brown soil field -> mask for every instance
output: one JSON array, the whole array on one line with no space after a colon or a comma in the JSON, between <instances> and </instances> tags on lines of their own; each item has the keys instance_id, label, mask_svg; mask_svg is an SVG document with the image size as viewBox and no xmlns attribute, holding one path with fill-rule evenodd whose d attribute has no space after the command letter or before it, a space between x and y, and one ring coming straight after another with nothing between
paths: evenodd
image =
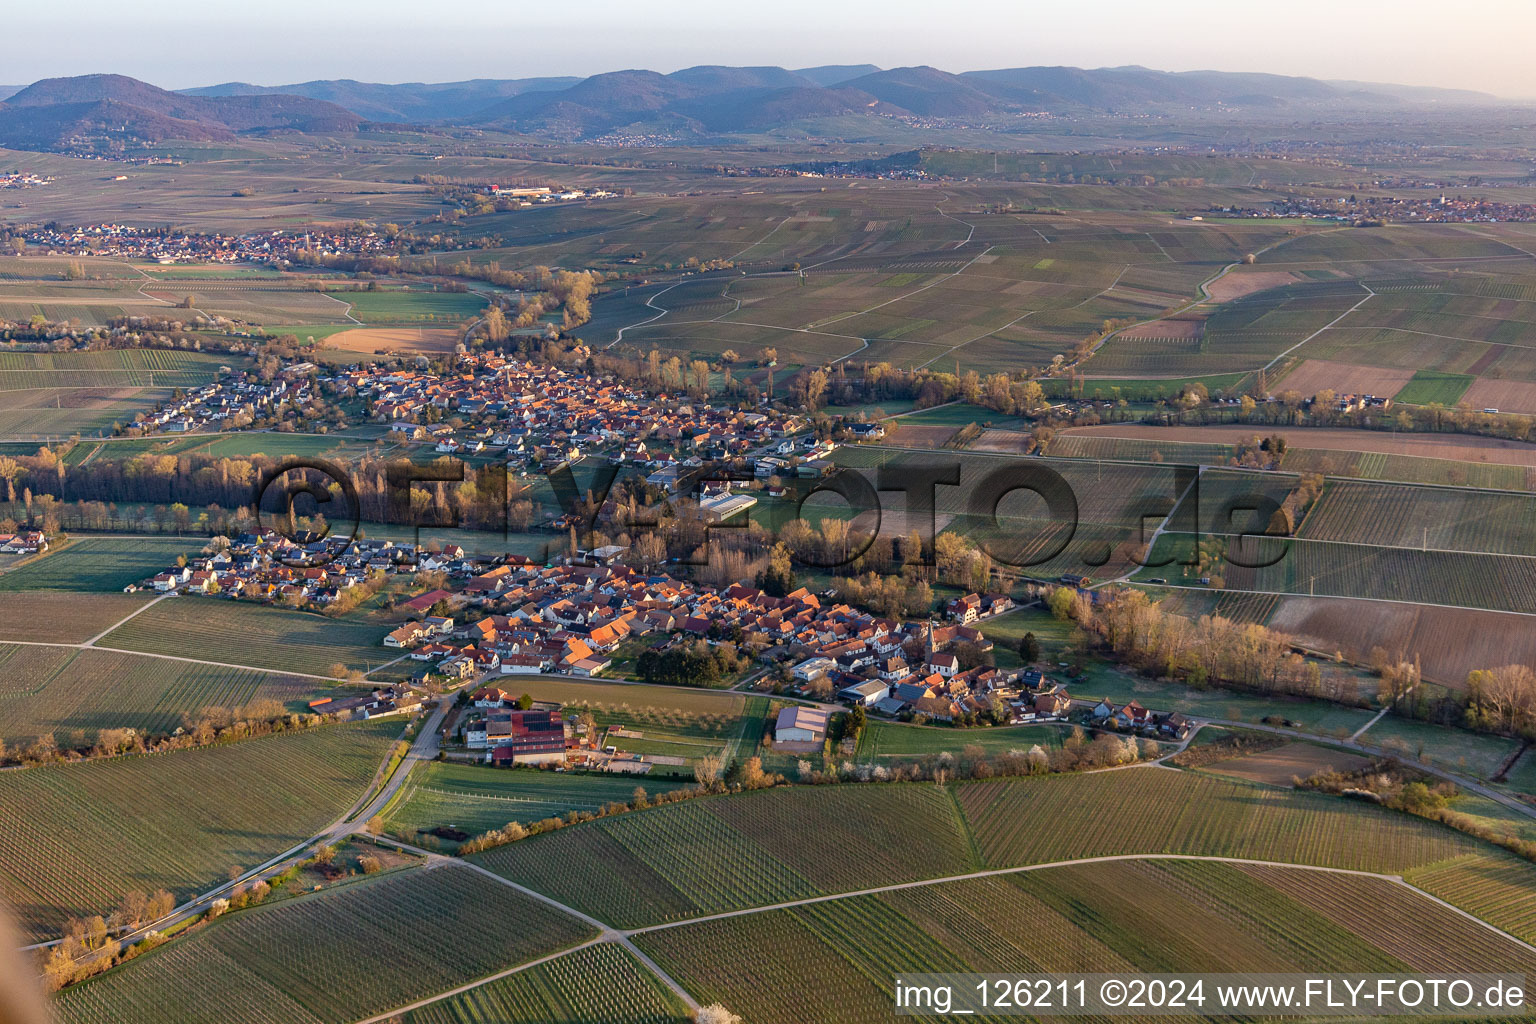
<instances>
[{"instance_id":1,"label":"brown soil field","mask_svg":"<svg viewBox=\"0 0 1536 1024\"><path fill-rule=\"evenodd\" d=\"M1483 610L1346 599L1283 596L1266 625L1291 636L1304 645L1326 653L1339 652L1351 660L1368 661L1372 647L1380 646L1390 656L1419 661L1425 679L1452 687L1463 688L1469 670L1515 664L1536 665L1536 617Z\"/></svg>"},{"instance_id":2,"label":"brown soil field","mask_svg":"<svg viewBox=\"0 0 1536 1024\"><path fill-rule=\"evenodd\" d=\"M1206 322L1202 319L1163 319L1126 329L1121 336L1128 339L1171 340L1195 340L1201 336Z\"/></svg>"},{"instance_id":3,"label":"brown soil field","mask_svg":"<svg viewBox=\"0 0 1536 1024\"><path fill-rule=\"evenodd\" d=\"M1163 427L1137 424L1118 424L1065 429L1062 434L1084 434L1132 439L1234 444L1250 438L1257 432L1281 433L1293 448L1322 449L1393 454L1465 461L1527 466L1536 464L1536 445L1508 440L1449 434L1395 434L1387 432L1341 428L1269 427L1250 425L1228 425Z\"/></svg>"},{"instance_id":4,"label":"brown soil field","mask_svg":"<svg viewBox=\"0 0 1536 1024\"><path fill-rule=\"evenodd\" d=\"M1288 743L1272 749L1209 764L1203 769L1219 774L1272 785L1290 787L1294 778L1305 778L1321 770L1350 771L1367 766L1370 762L1367 758L1305 743Z\"/></svg>"},{"instance_id":5,"label":"brown soil field","mask_svg":"<svg viewBox=\"0 0 1536 1024\"><path fill-rule=\"evenodd\" d=\"M1219 302L1227 302L1259 292L1293 283L1299 279L1294 273L1282 271L1259 271L1247 272L1235 270L1208 285L1207 291L1211 298Z\"/></svg>"},{"instance_id":6,"label":"brown soil field","mask_svg":"<svg viewBox=\"0 0 1536 1024\"><path fill-rule=\"evenodd\" d=\"M1536 413L1536 383L1517 381L1485 379L1475 380L1464 396L1462 401L1476 409L1495 408L1503 412L1526 413Z\"/></svg>"},{"instance_id":7,"label":"brown soil field","mask_svg":"<svg viewBox=\"0 0 1536 1024\"><path fill-rule=\"evenodd\" d=\"M899 419L893 422L900 425L888 435L885 444L907 447L939 448L962 428L950 425L934 425L904 424Z\"/></svg>"},{"instance_id":8,"label":"brown soil field","mask_svg":"<svg viewBox=\"0 0 1536 1024\"><path fill-rule=\"evenodd\" d=\"M982 435L968 446L968 450L1017 454L1021 454L1027 450L1032 441L1030 433L993 428L985 430Z\"/></svg>"},{"instance_id":9,"label":"brown soil field","mask_svg":"<svg viewBox=\"0 0 1536 1024\"><path fill-rule=\"evenodd\" d=\"M1310 397L1324 390L1331 390L1340 395L1353 393L1392 397L1406 385L1413 375L1413 370L1370 367L1317 359L1307 359L1280 380L1269 386L1270 393L1293 390Z\"/></svg>"},{"instance_id":10,"label":"brown soil field","mask_svg":"<svg viewBox=\"0 0 1536 1024\"><path fill-rule=\"evenodd\" d=\"M379 351L417 353L451 353L461 339L461 332L452 328L424 328L394 327L390 328L359 328L342 331L332 335L323 342L323 347L366 354L371 354Z\"/></svg>"}]
</instances>

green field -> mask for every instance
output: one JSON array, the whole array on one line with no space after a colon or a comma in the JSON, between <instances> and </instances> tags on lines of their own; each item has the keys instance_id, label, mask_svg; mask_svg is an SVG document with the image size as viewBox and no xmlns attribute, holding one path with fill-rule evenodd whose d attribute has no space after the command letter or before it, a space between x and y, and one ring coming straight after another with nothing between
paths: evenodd
<instances>
[{"instance_id":1,"label":"green field","mask_svg":"<svg viewBox=\"0 0 1536 1024\"><path fill-rule=\"evenodd\" d=\"M472 318L484 309L486 302L483 297L473 294L390 289L373 292L366 291L338 293L333 297L353 304L352 315L367 324L412 324L436 322L455 323Z\"/></svg>"},{"instance_id":2,"label":"green field","mask_svg":"<svg viewBox=\"0 0 1536 1024\"><path fill-rule=\"evenodd\" d=\"M1172 860L1080 865L862 896L642 933L637 943L704 1002L719 1001L758 1024L827 1020L871 1024L891 1020L891 977L911 973L1344 971L1397 972L1476 968L1481 963L1536 964L1530 951L1388 879L1191 861ZM816 984L795 984L809 962L815 965Z\"/></svg>"},{"instance_id":3,"label":"green field","mask_svg":"<svg viewBox=\"0 0 1536 1024\"><path fill-rule=\"evenodd\" d=\"M424 838L416 833L439 826L453 827L475 835L515 822L526 824L572 811L598 811L611 802L628 803L639 786L652 796L685 786L671 779L605 774L493 768L489 766L431 762L417 765L387 815L390 832L419 846Z\"/></svg>"},{"instance_id":4,"label":"green field","mask_svg":"<svg viewBox=\"0 0 1536 1024\"><path fill-rule=\"evenodd\" d=\"M1410 381L1395 396L1395 402L1417 405L1426 405L1437 403L1453 408L1476 379L1473 375L1421 369L1415 372Z\"/></svg>"},{"instance_id":5,"label":"green field","mask_svg":"<svg viewBox=\"0 0 1536 1024\"><path fill-rule=\"evenodd\" d=\"M286 706L314 694L315 681L258 670L220 667L108 651L0 644L0 739L15 744L52 732L59 743L77 747L76 739L91 742L99 728L129 728L156 735L170 732L182 724L183 716L195 716L206 707L239 708L257 700L275 700Z\"/></svg>"},{"instance_id":6,"label":"green field","mask_svg":"<svg viewBox=\"0 0 1536 1024\"><path fill-rule=\"evenodd\" d=\"M602 943L574 951L511 976L404 1014L404 1024L681 1024L686 1015L675 996L629 953L613 943Z\"/></svg>"},{"instance_id":7,"label":"green field","mask_svg":"<svg viewBox=\"0 0 1536 1024\"><path fill-rule=\"evenodd\" d=\"M361 796L378 769L390 742L400 734L400 723L388 721L331 726L195 750L0 772L0 811L6 819L0 834L0 885L27 933L40 938L59 934L66 916L108 911L126 890L166 887L182 899L222 881L231 865L253 868L327 824Z\"/></svg>"},{"instance_id":8,"label":"green field","mask_svg":"<svg viewBox=\"0 0 1536 1024\"><path fill-rule=\"evenodd\" d=\"M205 542L200 539L162 538L103 538L83 537L75 539L0 575L0 591L45 590L85 592L117 591L130 584L141 582L173 565L179 555L195 552Z\"/></svg>"},{"instance_id":9,"label":"green field","mask_svg":"<svg viewBox=\"0 0 1536 1024\"><path fill-rule=\"evenodd\" d=\"M224 599L181 596L160 603L113 631L100 641L101 646L313 675L328 675L336 662L360 669L390 661L399 655L379 645L388 627Z\"/></svg>"},{"instance_id":10,"label":"green field","mask_svg":"<svg viewBox=\"0 0 1536 1024\"><path fill-rule=\"evenodd\" d=\"M353 1019L379 1013L579 942L591 935L591 929L572 917L461 866L393 873L380 879L242 911L62 994L57 1004L63 1021L84 1024L244 1021L280 1024Z\"/></svg>"},{"instance_id":11,"label":"green field","mask_svg":"<svg viewBox=\"0 0 1536 1024\"><path fill-rule=\"evenodd\" d=\"M1359 737L1362 742L1379 745L1407 760L1423 760L1475 778L1486 779L1496 771L1519 744L1517 740L1485 734L1480 734L1387 715Z\"/></svg>"},{"instance_id":12,"label":"green field","mask_svg":"<svg viewBox=\"0 0 1536 1024\"><path fill-rule=\"evenodd\" d=\"M943 752L960 755L970 748L977 748L986 755L1001 755L1016 751L1023 753L1035 746L1048 750L1061 746L1064 727L1051 725L959 729L935 726L919 726L870 721L861 736L856 754L860 760L882 761L892 759L907 759Z\"/></svg>"}]
</instances>

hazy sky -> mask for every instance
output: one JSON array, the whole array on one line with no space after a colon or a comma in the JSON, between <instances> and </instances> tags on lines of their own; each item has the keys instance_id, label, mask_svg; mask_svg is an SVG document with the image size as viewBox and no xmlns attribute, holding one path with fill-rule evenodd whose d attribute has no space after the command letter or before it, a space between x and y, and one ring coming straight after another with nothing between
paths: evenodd
<instances>
[{"instance_id":1,"label":"hazy sky","mask_svg":"<svg viewBox=\"0 0 1536 1024\"><path fill-rule=\"evenodd\" d=\"M151 3L74 0L60 4L5 3L6 52L0 82L15 85L46 77L104 71L128 74L172 89L237 80L269 85L329 77L391 82L576 75L636 67L665 71L702 63L802 66L831 63L929 64L952 71L1045 64L1094 67L1133 63L1168 70L1240 70L1479 89L1507 96L1536 97L1529 50L1536 33L1536 0L1485 0L1457 5L1430 0L1284 0L1274 4L1227 0L1105 0L1039 3L1032 0L778 0L750 4L732 0L582 0L576 3L394 0L157 0Z\"/></svg>"}]
</instances>

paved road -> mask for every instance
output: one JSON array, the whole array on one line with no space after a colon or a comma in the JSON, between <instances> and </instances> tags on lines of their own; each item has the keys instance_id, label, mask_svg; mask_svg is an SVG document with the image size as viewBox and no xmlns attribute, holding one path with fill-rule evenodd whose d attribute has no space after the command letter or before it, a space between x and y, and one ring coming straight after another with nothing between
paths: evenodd
<instances>
[{"instance_id":1,"label":"paved road","mask_svg":"<svg viewBox=\"0 0 1536 1024\"><path fill-rule=\"evenodd\" d=\"M234 879L218 886L176 907L169 915L117 936L125 945L141 938L151 930L163 931L205 911L213 901L223 897L237 885L277 872L305 858L310 848L318 844L334 842L359 830L355 822L365 822L386 805L404 783L414 763L434 757L439 747L439 727L452 699L446 694L440 701L440 706L422 721L421 730L408 753L382 788L376 791L372 788L332 822L310 837ZM56 939L23 947L30 950L56 945L61 940ZM388 765L393 756L393 748L380 764L380 772Z\"/></svg>"}]
</instances>

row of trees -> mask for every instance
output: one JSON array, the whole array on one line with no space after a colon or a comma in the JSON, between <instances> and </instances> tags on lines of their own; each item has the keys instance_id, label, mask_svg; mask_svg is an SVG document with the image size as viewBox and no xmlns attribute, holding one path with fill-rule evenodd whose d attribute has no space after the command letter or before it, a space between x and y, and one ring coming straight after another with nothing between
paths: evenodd
<instances>
[{"instance_id":1,"label":"row of trees","mask_svg":"<svg viewBox=\"0 0 1536 1024\"><path fill-rule=\"evenodd\" d=\"M317 727L325 722L321 716L286 712L280 702L269 699L259 699L239 708L206 707L196 714L183 716L182 725L172 733L154 734L131 728L109 728L98 730L94 738L88 740L84 730L77 730L62 742L54 732L44 733L25 745L9 748L0 740L0 764L38 765L85 759L189 749L250 738Z\"/></svg>"}]
</instances>

